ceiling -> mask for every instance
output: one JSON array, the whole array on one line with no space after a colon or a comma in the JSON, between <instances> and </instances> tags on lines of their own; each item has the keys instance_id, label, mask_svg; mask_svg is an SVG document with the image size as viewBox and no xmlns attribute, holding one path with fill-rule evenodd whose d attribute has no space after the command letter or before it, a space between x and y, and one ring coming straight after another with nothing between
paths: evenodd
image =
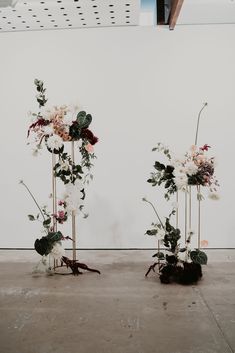
<instances>
[{"instance_id":1,"label":"ceiling","mask_svg":"<svg viewBox=\"0 0 235 353\"><path fill-rule=\"evenodd\" d=\"M127 26L138 25L139 21L140 5L140 0L19 0L15 7L4 7L0 8L0 32L54 29L59 29L81 28L90 27L113 26Z\"/></svg>"},{"instance_id":2,"label":"ceiling","mask_svg":"<svg viewBox=\"0 0 235 353\"><path fill-rule=\"evenodd\" d=\"M0 33L6 32L57 29L65 29L95 27L136 26L156 26L157 10L156 0L17 0L0 0L0 29ZM180 2L183 3L177 19L177 25L217 24L231 23L235 23L235 0L157 0L158 4L162 2L166 9L169 4ZM14 6L2 7L10 3Z\"/></svg>"}]
</instances>

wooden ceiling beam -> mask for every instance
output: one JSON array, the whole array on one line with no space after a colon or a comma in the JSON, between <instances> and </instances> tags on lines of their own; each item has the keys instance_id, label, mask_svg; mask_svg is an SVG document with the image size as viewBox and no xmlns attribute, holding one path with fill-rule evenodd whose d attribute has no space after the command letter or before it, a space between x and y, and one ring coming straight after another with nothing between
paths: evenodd
<instances>
[{"instance_id":1,"label":"wooden ceiling beam","mask_svg":"<svg viewBox=\"0 0 235 353\"><path fill-rule=\"evenodd\" d=\"M173 30L176 24L182 7L184 0L172 0L170 16L169 17L169 29L172 30Z\"/></svg>"}]
</instances>

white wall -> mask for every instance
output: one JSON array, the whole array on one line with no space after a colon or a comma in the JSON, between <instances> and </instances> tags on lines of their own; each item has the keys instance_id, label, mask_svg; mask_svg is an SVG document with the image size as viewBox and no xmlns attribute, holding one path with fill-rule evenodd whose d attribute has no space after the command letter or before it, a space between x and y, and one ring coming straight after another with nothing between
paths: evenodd
<instances>
[{"instance_id":1,"label":"white wall","mask_svg":"<svg viewBox=\"0 0 235 353\"><path fill-rule=\"evenodd\" d=\"M193 142L197 114L203 102L208 101L209 105L202 118L199 143L213 145L213 152L218 159L217 175L221 184L221 198L219 202L203 201L203 239L209 240L209 247L235 247L234 224L234 153L235 105L234 100L235 64L235 25L218 26L180 26L173 31L150 28L122 28L6 33L0 34L0 106L1 126L0 133L1 155L1 230L0 247L32 247L36 237L40 235L39 226L28 221L26 215L34 212L35 208L25 191L17 182L22 178L31 187L41 204L49 202L47 198L50 191L50 156L46 151L38 158L32 157L26 142L26 133L29 122L27 115L28 110L37 110L33 80L37 78L44 80L50 105L79 101L93 116L92 130L100 137L100 142L96 147L97 160L94 167L95 180L88 190L87 207L91 216L86 220L78 220L79 247L152 247L156 242L144 234L154 217L150 208L140 200L144 195L157 202L159 212L165 217L166 206L162 194L145 182L158 155L151 152L151 148L159 141L164 142L177 151L184 152Z\"/></svg>"}]
</instances>

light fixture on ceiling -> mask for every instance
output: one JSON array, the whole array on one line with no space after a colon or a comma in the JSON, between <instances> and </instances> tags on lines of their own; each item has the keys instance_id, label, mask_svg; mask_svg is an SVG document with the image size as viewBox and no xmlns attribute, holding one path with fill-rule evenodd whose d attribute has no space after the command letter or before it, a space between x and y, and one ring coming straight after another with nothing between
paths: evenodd
<instances>
[{"instance_id":1,"label":"light fixture on ceiling","mask_svg":"<svg viewBox=\"0 0 235 353\"><path fill-rule=\"evenodd\" d=\"M5 7L15 7L15 6L18 1L19 0L1 0L0 3L0 8Z\"/></svg>"}]
</instances>

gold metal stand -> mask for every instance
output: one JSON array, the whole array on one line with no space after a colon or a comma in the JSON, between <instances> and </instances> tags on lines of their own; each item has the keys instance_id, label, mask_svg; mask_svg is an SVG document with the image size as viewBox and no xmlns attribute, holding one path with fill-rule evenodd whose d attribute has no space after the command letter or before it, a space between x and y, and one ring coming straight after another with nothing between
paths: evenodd
<instances>
[{"instance_id":1,"label":"gold metal stand","mask_svg":"<svg viewBox=\"0 0 235 353\"><path fill-rule=\"evenodd\" d=\"M186 244L188 229L188 188L185 192L185 203L184 201L185 209L185 216L184 221L185 225L184 229L185 233L185 242Z\"/></svg>"},{"instance_id":2,"label":"gold metal stand","mask_svg":"<svg viewBox=\"0 0 235 353\"><path fill-rule=\"evenodd\" d=\"M73 260L76 260L76 220L75 211L73 211L72 214L72 231L73 247ZM71 153L72 161L74 164L75 160L74 145L74 141L72 141L71 144Z\"/></svg>"},{"instance_id":3,"label":"gold metal stand","mask_svg":"<svg viewBox=\"0 0 235 353\"><path fill-rule=\"evenodd\" d=\"M54 169L56 162L56 156L53 152L52 155L52 199L53 217L53 232L56 232L57 230L57 222L55 217L54 216L56 213L57 215L57 193L56 182L56 178L54 174ZM57 265L58 267L58 260L54 260L54 270Z\"/></svg>"},{"instance_id":4,"label":"gold metal stand","mask_svg":"<svg viewBox=\"0 0 235 353\"><path fill-rule=\"evenodd\" d=\"M197 231L198 235L198 249L200 249L201 243L201 200L200 195L201 189L199 185L198 190L199 195L198 202L198 233Z\"/></svg>"},{"instance_id":5,"label":"gold metal stand","mask_svg":"<svg viewBox=\"0 0 235 353\"><path fill-rule=\"evenodd\" d=\"M178 191L176 193L176 202L178 203L178 207L176 210L176 218L175 220L176 224L176 228L180 227L180 228L184 229L185 243L186 243L189 236L189 231L195 230L197 234L197 248L200 249L201 237L201 200L199 196L195 204L194 200L194 191L192 186L188 186L187 191L185 191L184 195L180 195ZM181 222L180 215L180 203L184 208L184 217ZM201 190L201 186L196 186L196 192L200 195ZM193 211L197 212L196 217L193 217ZM194 203L196 207L193 207Z\"/></svg>"},{"instance_id":6,"label":"gold metal stand","mask_svg":"<svg viewBox=\"0 0 235 353\"><path fill-rule=\"evenodd\" d=\"M176 212L176 228L180 227L179 226L179 194L177 190L176 195L176 205L177 203Z\"/></svg>"}]
</instances>

